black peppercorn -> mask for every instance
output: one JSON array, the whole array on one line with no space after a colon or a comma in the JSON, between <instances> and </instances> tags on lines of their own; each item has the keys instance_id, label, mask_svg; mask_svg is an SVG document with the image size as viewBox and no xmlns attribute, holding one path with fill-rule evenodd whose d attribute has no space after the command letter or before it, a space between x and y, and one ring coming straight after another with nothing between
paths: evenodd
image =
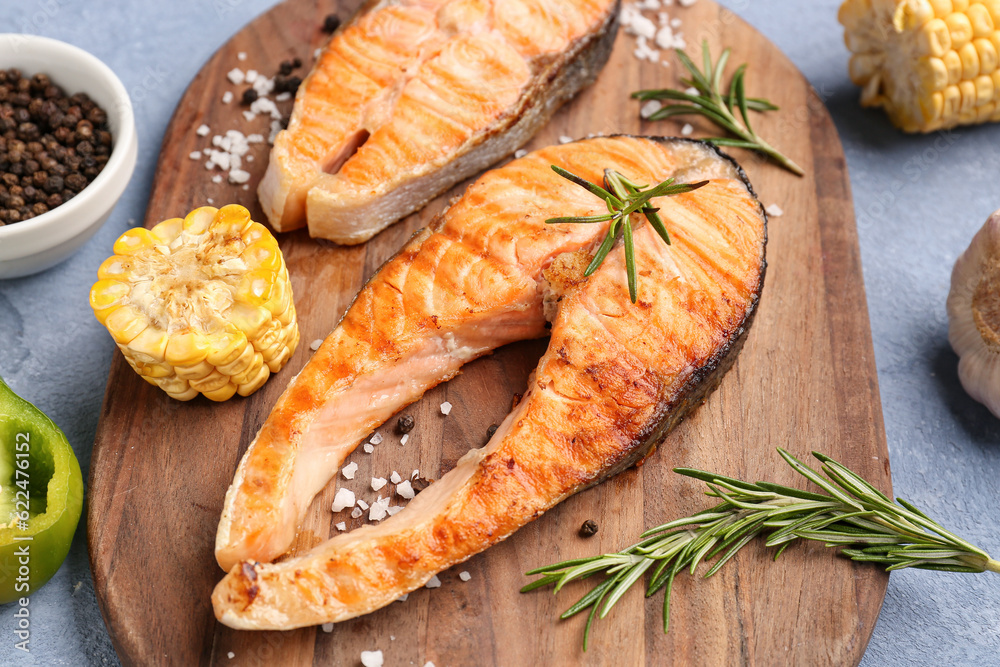
<instances>
[{"instance_id":1,"label":"black peppercorn","mask_svg":"<svg viewBox=\"0 0 1000 667\"><path fill-rule=\"evenodd\" d=\"M415 423L414 418L410 415L402 415L397 422L397 431L402 434L410 433L414 427Z\"/></svg>"},{"instance_id":2,"label":"black peppercorn","mask_svg":"<svg viewBox=\"0 0 1000 667\"><path fill-rule=\"evenodd\" d=\"M247 88L243 93L241 99L241 103L248 106L258 99L258 93L256 89L252 88Z\"/></svg>"},{"instance_id":3,"label":"black peppercorn","mask_svg":"<svg viewBox=\"0 0 1000 667\"><path fill-rule=\"evenodd\" d=\"M335 32L339 27L341 23L339 17L335 14L330 14L325 17L322 28L322 31L327 34Z\"/></svg>"},{"instance_id":4,"label":"black peppercorn","mask_svg":"<svg viewBox=\"0 0 1000 667\"><path fill-rule=\"evenodd\" d=\"M493 424L487 428L487 440L491 440L495 434L498 428L498 424Z\"/></svg>"},{"instance_id":5,"label":"black peppercorn","mask_svg":"<svg viewBox=\"0 0 1000 667\"><path fill-rule=\"evenodd\" d=\"M598 532L598 525L593 520L587 519L582 525L579 531L579 535L582 537L587 538L591 537Z\"/></svg>"}]
</instances>

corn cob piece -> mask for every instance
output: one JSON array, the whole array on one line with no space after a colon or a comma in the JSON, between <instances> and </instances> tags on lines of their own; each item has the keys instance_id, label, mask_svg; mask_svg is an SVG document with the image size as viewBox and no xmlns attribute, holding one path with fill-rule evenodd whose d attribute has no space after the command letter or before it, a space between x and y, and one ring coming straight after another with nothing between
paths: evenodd
<instances>
[{"instance_id":1,"label":"corn cob piece","mask_svg":"<svg viewBox=\"0 0 1000 667\"><path fill-rule=\"evenodd\" d=\"M884 107L893 123L906 132L928 132L956 126L1000 120L1000 69L997 62L1000 49L1000 0L847 0L841 5L838 18L845 29L845 41L851 52L850 77L862 89L861 102L863 106Z\"/></svg>"},{"instance_id":2,"label":"corn cob piece","mask_svg":"<svg viewBox=\"0 0 1000 667\"><path fill-rule=\"evenodd\" d=\"M187 401L201 393L213 401L225 401L237 393L246 397L262 386L271 373L279 372L295 350L299 337L291 286L281 251L273 235L241 206L231 204L220 209L204 207L193 210L184 218L167 219L150 229L132 228L115 241L114 255L103 262L89 296L97 320L106 326L131 367L142 377L178 400Z\"/></svg>"}]
</instances>

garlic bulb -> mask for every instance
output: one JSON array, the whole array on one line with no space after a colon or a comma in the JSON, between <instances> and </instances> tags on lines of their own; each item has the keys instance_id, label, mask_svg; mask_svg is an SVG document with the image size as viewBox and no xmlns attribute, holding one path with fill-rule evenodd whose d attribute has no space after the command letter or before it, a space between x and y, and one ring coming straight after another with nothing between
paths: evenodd
<instances>
[{"instance_id":1,"label":"garlic bulb","mask_svg":"<svg viewBox=\"0 0 1000 667\"><path fill-rule=\"evenodd\" d=\"M959 376L964 389L974 398L988 407L993 414L1000 417L1000 210L993 213L954 266L947 306L949 318L949 340L953 349L960 356Z\"/></svg>"}]
</instances>

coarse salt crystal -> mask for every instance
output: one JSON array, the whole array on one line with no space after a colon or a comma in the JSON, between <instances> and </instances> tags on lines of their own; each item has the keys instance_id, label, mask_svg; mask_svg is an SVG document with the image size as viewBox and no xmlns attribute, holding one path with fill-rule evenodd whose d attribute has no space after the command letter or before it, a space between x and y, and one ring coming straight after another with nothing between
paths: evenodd
<instances>
[{"instance_id":1,"label":"coarse salt crystal","mask_svg":"<svg viewBox=\"0 0 1000 667\"><path fill-rule=\"evenodd\" d=\"M405 508L402 506L390 506L387 510L388 516L393 516L400 511L401 511Z\"/></svg>"},{"instance_id":2,"label":"coarse salt crystal","mask_svg":"<svg viewBox=\"0 0 1000 667\"><path fill-rule=\"evenodd\" d=\"M362 516L363 512L359 507L355 507L353 511L352 509L351 517L356 519Z\"/></svg>"},{"instance_id":3,"label":"coarse salt crystal","mask_svg":"<svg viewBox=\"0 0 1000 667\"><path fill-rule=\"evenodd\" d=\"M514 156L517 160L527 155L528 151L524 149L520 149L516 151L515 150Z\"/></svg>"},{"instance_id":4,"label":"coarse salt crystal","mask_svg":"<svg viewBox=\"0 0 1000 667\"><path fill-rule=\"evenodd\" d=\"M682 20L678 18L673 18L670 22L671 27L675 28L679 28L682 24Z\"/></svg>"},{"instance_id":5,"label":"coarse salt crystal","mask_svg":"<svg viewBox=\"0 0 1000 667\"><path fill-rule=\"evenodd\" d=\"M254 158L254 156L252 155L247 155L245 159L248 161L246 162L253 162Z\"/></svg>"},{"instance_id":6,"label":"coarse salt crystal","mask_svg":"<svg viewBox=\"0 0 1000 667\"><path fill-rule=\"evenodd\" d=\"M425 587L430 589L437 588L441 586L441 582L437 575L434 575L425 585Z\"/></svg>"},{"instance_id":7,"label":"coarse salt crystal","mask_svg":"<svg viewBox=\"0 0 1000 667\"><path fill-rule=\"evenodd\" d=\"M221 174L217 174L219 175L215 175L212 179L212 182L217 184L222 182L223 178Z\"/></svg>"},{"instance_id":8,"label":"coarse salt crystal","mask_svg":"<svg viewBox=\"0 0 1000 667\"><path fill-rule=\"evenodd\" d=\"M339 512L348 507L354 507L356 499L354 492L345 488L339 488L336 494L332 506L332 512Z\"/></svg>"},{"instance_id":9,"label":"coarse salt crystal","mask_svg":"<svg viewBox=\"0 0 1000 667\"><path fill-rule=\"evenodd\" d=\"M245 81L248 83L253 84L255 80L256 80L258 76L258 72L252 69L245 72Z\"/></svg>"},{"instance_id":10,"label":"coarse salt crystal","mask_svg":"<svg viewBox=\"0 0 1000 667\"><path fill-rule=\"evenodd\" d=\"M319 58L320 55L322 51L322 48L316 48L313 54L314 58Z\"/></svg>"},{"instance_id":11,"label":"coarse salt crystal","mask_svg":"<svg viewBox=\"0 0 1000 667\"><path fill-rule=\"evenodd\" d=\"M689 7L693 5L694 5L697 0L678 0L678 3L683 7Z\"/></svg>"},{"instance_id":12,"label":"coarse salt crystal","mask_svg":"<svg viewBox=\"0 0 1000 667\"><path fill-rule=\"evenodd\" d=\"M250 176L249 172L237 168L231 170L229 173L229 181L234 184L241 184L245 183L249 180Z\"/></svg>"},{"instance_id":13,"label":"coarse salt crystal","mask_svg":"<svg viewBox=\"0 0 1000 667\"><path fill-rule=\"evenodd\" d=\"M341 470L343 475L346 479L354 479L355 474L358 468L358 464L355 462L351 462Z\"/></svg>"},{"instance_id":14,"label":"coarse salt crystal","mask_svg":"<svg viewBox=\"0 0 1000 667\"><path fill-rule=\"evenodd\" d=\"M361 499L358 500L358 505L362 510L363 511L368 509L369 507L368 503Z\"/></svg>"},{"instance_id":15,"label":"coarse salt crystal","mask_svg":"<svg viewBox=\"0 0 1000 667\"><path fill-rule=\"evenodd\" d=\"M323 632L328 633L332 633L334 624L332 622L330 623L324 623L321 627Z\"/></svg>"},{"instance_id":16,"label":"coarse salt crystal","mask_svg":"<svg viewBox=\"0 0 1000 667\"><path fill-rule=\"evenodd\" d=\"M372 435L369 441L374 445L382 444L383 440L383 437L381 433L377 432Z\"/></svg>"},{"instance_id":17,"label":"coarse salt crystal","mask_svg":"<svg viewBox=\"0 0 1000 667\"><path fill-rule=\"evenodd\" d=\"M655 38L655 42L658 47L662 49L667 49L674 48L675 42L675 38L671 26L665 25L658 30Z\"/></svg>"},{"instance_id":18,"label":"coarse salt crystal","mask_svg":"<svg viewBox=\"0 0 1000 667\"><path fill-rule=\"evenodd\" d=\"M468 582L471 578L471 574L467 571L463 571L459 573L459 578L464 582Z\"/></svg>"},{"instance_id":19,"label":"coarse salt crystal","mask_svg":"<svg viewBox=\"0 0 1000 667\"><path fill-rule=\"evenodd\" d=\"M446 401L441 404L440 407L441 413L444 415L448 415L453 407L451 403Z\"/></svg>"},{"instance_id":20,"label":"coarse salt crystal","mask_svg":"<svg viewBox=\"0 0 1000 667\"><path fill-rule=\"evenodd\" d=\"M765 212L772 217L779 217L783 215L783 210L779 205L775 204L770 204L765 208Z\"/></svg>"},{"instance_id":21,"label":"coarse salt crystal","mask_svg":"<svg viewBox=\"0 0 1000 667\"><path fill-rule=\"evenodd\" d=\"M230 91L225 91L222 97L222 101L224 104L228 104L232 102L233 98L233 93Z\"/></svg>"},{"instance_id":22,"label":"coarse salt crystal","mask_svg":"<svg viewBox=\"0 0 1000 667\"><path fill-rule=\"evenodd\" d=\"M335 526L339 531L346 531L347 529L346 522L339 522L335 524Z\"/></svg>"},{"instance_id":23,"label":"coarse salt crystal","mask_svg":"<svg viewBox=\"0 0 1000 667\"><path fill-rule=\"evenodd\" d=\"M402 479L400 475L395 471L392 471L392 472L389 479L394 484L398 484L400 483Z\"/></svg>"},{"instance_id":24,"label":"coarse salt crystal","mask_svg":"<svg viewBox=\"0 0 1000 667\"><path fill-rule=\"evenodd\" d=\"M273 101L265 97L260 97L252 103L250 107L250 111L256 114L269 114L273 120L281 120L281 113Z\"/></svg>"},{"instance_id":25,"label":"coarse salt crystal","mask_svg":"<svg viewBox=\"0 0 1000 667\"><path fill-rule=\"evenodd\" d=\"M431 661L427 661L424 666L425 667L435 667L435 664Z\"/></svg>"},{"instance_id":26,"label":"coarse salt crystal","mask_svg":"<svg viewBox=\"0 0 1000 667\"><path fill-rule=\"evenodd\" d=\"M196 134L203 137L208 135L210 131L209 125L203 124L196 129Z\"/></svg>"},{"instance_id":27,"label":"coarse salt crystal","mask_svg":"<svg viewBox=\"0 0 1000 667\"><path fill-rule=\"evenodd\" d=\"M322 345L323 341L322 339L316 339L310 344L310 348L313 352L314 351L318 350L321 345Z\"/></svg>"},{"instance_id":28,"label":"coarse salt crystal","mask_svg":"<svg viewBox=\"0 0 1000 667\"><path fill-rule=\"evenodd\" d=\"M235 653L231 651L227 653L227 657L230 659L236 658L235 657Z\"/></svg>"},{"instance_id":29,"label":"coarse salt crystal","mask_svg":"<svg viewBox=\"0 0 1000 667\"><path fill-rule=\"evenodd\" d=\"M239 85L243 83L246 78L242 70L238 68L234 68L227 73L227 77L230 82L235 85Z\"/></svg>"},{"instance_id":30,"label":"coarse salt crystal","mask_svg":"<svg viewBox=\"0 0 1000 667\"><path fill-rule=\"evenodd\" d=\"M383 498L380 496L371 506L369 513L369 520L376 521L380 521L388 515L388 510L390 501L389 497Z\"/></svg>"},{"instance_id":31,"label":"coarse salt crystal","mask_svg":"<svg viewBox=\"0 0 1000 667\"><path fill-rule=\"evenodd\" d=\"M405 445L407 442L409 438L409 434L405 434L401 437L400 441L400 445Z\"/></svg>"},{"instance_id":32,"label":"coarse salt crystal","mask_svg":"<svg viewBox=\"0 0 1000 667\"><path fill-rule=\"evenodd\" d=\"M238 52L237 57L237 59L241 61L245 61L247 57L247 56L246 52Z\"/></svg>"},{"instance_id":33,"label":"coarse salt crystal","mask_svg":"<svg viewBox=\"0 0 1000 667\"><path fill-rule=\"evenodd\" d=\"M656 33L656 26L654 22L642 14L637 6L627 5L621 10L621 24L624 26L626 33L639 37L654 38Z\"/></svg>"},{"instance_id":34,"label":"coarse salt crystal","mask_svg":"<svg viewBox=\"0 0 1000 667\"><path fill-rule=\"evenodd\" d=\"M263 135L258 133L254 133L246 136L246 140L248 144L263 143L264 139Z\"/></svg>"},{"instance_id":35,"label":"coarse salt crystal","mask_svg":"<svg viewBox=\"0 0 1000 667\"><path fill-rule=\"evenodd\" d=\"M207 198L207 200L206 200L208 204L213 205L214 203L214 199L212 198Z\"/></svg>"},{"instance_id":36,"label":"coarse salt crystal","mask_svg":"<svg viewBox=\"0 0 1000 667\"><path fill-rule=\"evenodd\" d=\"M398 602L405 602L408 598L408 593L401 595L400 597L395 600Z\"/></svg>"},{"instance_id":37,"label":"coarse salt crystal","mask_svg":"<svg viewBox=\"0 0 1000 667\"><path fill-rule=\"evenodd\" d=\"M251 122L256 118L256 114L248 110L243 110L242 114L246 121Z\"/></svg>"},{"instance_id":38,"label":"coarse salt crystal","mask_svg":"<svg viewBox=\"0 0 1000 667\"><path fill-rule=\"evenodd\" d=\"M394 635L390 635L390 641L394 641L395 640L395 636Z\"/></svg>"},{"instance_id":39,"label":"coarse salt crystal","mask_svg":"<svg viewBox=\"0 0 1000 667\"><path fill-rule=\"evenodd\" d=\"M361 662L364 667L383 667L384 658L381 650L375 651L361 651Z\"/></svg>"},{"instance_id":40,"label":"coarse salt crystal","mask_svg":"<svg viewBox=\"0 0 1000 667\"><path fill-rule=\"evenodd\" d=\"M573 138L569 136L565 135L560 135L559 140L560 144L564 144L569 143L573 141Z\"/></svg>"},{"instance_id":41,"label":"coarse salt crystal","mask_svg":"<svg viewBox=\"0 0 1000 667\"><path fill-rule=\"evenodd\" d=\"M396 490L397 494L406 499L411 499L415 497L415 493L409 480L397 484Z\"/></svg>"},{"instance_id":42,"label":"coarse salt crystal","mask_svg":"<svg viewBox=\"0 0 1000 667\"><path fill-rule=\"evenodd\" d=\"M248 184L244 184L241 189L244 191L249 191L249 186Z\"/></svg>"},{"instance_id":43,"label":"coarse salt crystal","mask_svg":"<svg viewBox=\"0 0 1000 667\"><path fill-rule=\"evenodd\" d=\"M189 158L193 160L200 160L202 156L202 155L201 151L194 151L189 154Z\"/></svg>"},{"instance_id":44,"label":"coarse salt crystal","mask_svg":"<svg viewBox=\"0 0 1000 667\"><path fill-rule=\"evenodd\" d=\"M640 108L640 114L642 118L648 118L650 117L661 109L663 105L659 100L649 100Z\"/></svg>"},{"instance_id":45,"label":"coarse salt crystal","mask_svg":"<svg viewBox=\"0 0 1000 667\"><path fill-rule=\"evenodd\" d=\"M693 132L693 126L690 124L686 124L682 127L681 132L682 136L690 136Z\"/></svg>"},{"instance_id":46,"label":"coarse salt crystal","mask_svg":"<svg viewBox=\"0 0 1000 667\"><path fill-rule=\"evenodd\" d=\"M372 453L374 450L374 446L370 443L366 443L363 445L363 449L365 453Z\"/></svg>"},{"instance_id":47,"label":"coarse salt crystal","mask_svg":"<svg viewBox=\"0 0 1000 667\"><path fill-rule=\"evenodd\" d=\"M270 133L268 139L268 143L273 144L276 137L278 133L282 131L282 126L280 120L272 120L270 128Z\"/></svg>"},{"instance_id":48,"label":"coarse salt crystal","mask_svg":"<svg viewBox=\"0 0 1000 667\"><path fill-rule=\"evenodd\" d=\"M279 94L275 96L275 100L279 102L287 101L287 100L291 99L291 93L286 91Z\"/></svg>"},{"instance_id":49,"label":"coarse salt crystal","mask_svg":"<svg viewBox=\"0 0 1000 667\"><path fill-rule=\"evenodd\" d=\"M700 91L695 87L691 86L693 87L686 88L684 92L690 95L700 95Z\"/></svg>"},{"instance_id":50,"label":"coarse salt crystal","mask_svg":"<svg viewBox=\"0 0 1000 667\"><path fill-rule=\"evenodd\" d=\"M261 96L270 95L274 88L274 80L264 76L259 76L253 83L252 88Z\"/></svg>"},{"instance_id":51,"label":"coarse salt crystal","mask_svg":"<svg viewBox=\"0 0 1000 667\"><path fill-rule=\"evenodd\" d=\"M372 490L377 491L381 490L385 486L387 482L386 478L377 477L373 477L371 481L371 486Z\"/></svg>"}]
</instances>

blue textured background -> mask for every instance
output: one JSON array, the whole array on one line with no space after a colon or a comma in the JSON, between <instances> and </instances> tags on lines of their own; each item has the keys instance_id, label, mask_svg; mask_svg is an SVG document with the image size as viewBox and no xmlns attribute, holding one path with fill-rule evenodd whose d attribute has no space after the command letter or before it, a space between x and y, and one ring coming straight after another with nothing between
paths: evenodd
<instances>
[{"instance_id":1,"label":"blue textured background","mask_svg":"<svg viewBox=\"0 0 1000 667\"><path fill-rule=\"evenodd\" d=\"M846 71L848 57L836 19L838 0L722 0L773 40L802 70L829 106L844 143L853 186L880 386L896 491L988 551L1000 555L996 502L1000 494L1000 422L962 392L956 373L957 359L948 346L945 304L952 264L988 215L1000 205L1000 126L959 129L945 136L911 137L897 133L879 113L861 110ZM174 0L170 2L57 0L24 3L2 0L0 29L55 37L90 51L116 70L134 100L140 143L137 172L110 220L79 254L47 273L19 280L0 281L0 371L15 390L35 403L66 431L86 472L114 344L90 313L87 296L96 268L120 233L142 218L161 138L177 100L204 61L246 22L273 4L271 0ZM888 595L863 665L996 664L1000 661L1000 577L903 572L891 576ZM29 656L13 649L13 607L0 607L0 664L114 664L118 663L98 611L88 564L83 521L69 557L51 583L31 597L32 651ZM136 596L152 595L136 581Z\"/></svg>"}]
</instances>

